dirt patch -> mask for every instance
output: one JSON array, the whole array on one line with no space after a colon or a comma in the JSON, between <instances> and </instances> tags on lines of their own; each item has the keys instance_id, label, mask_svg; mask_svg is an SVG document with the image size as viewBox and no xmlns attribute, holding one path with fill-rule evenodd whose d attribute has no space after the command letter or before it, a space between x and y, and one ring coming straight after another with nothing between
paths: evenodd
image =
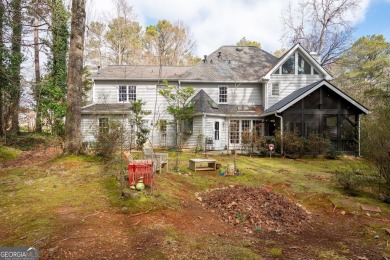
<instances>
[{"instance_id":1,"label":"dirt patch","mask_svg":"<svg viewBox=\"0 0 390 260\"><path fill-rule=\"evenodd\" d=\"M41 147L37 147L35 150L27 151L22 151L20 155L16 158L15 159L4 162L0 162L0 168L20 167L22 166L34 164L48 161L58 156L62 153L62 149L59 147L47 147L39 146Z\"/></svg>"},{"instance_id":2,"label":"dirt patch","mask_svg":"<svg viewBox=\"0 0 390 260\"><path fill-rule=\"evenodd\" d=\"M295 233L299 232L302 224L309 221L310 215L300 206L290 201L283 196L275 194L271 191L264 189L241 186L232 186L227 188L217 189L200 195L200 199L207 208L217 211L221 216L224 222L228 223L235 226L243 227L246 233L251 233L263 229L270 231L277 231L278 233L289 232Z\"/></svg>"}]
</instances>

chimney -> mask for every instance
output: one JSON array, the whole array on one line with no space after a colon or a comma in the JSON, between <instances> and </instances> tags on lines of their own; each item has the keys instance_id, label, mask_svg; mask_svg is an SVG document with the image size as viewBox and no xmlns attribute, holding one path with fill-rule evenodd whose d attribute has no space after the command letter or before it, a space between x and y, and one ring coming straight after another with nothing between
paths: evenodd
<instances>
[{"instance_id":1,"label":"chimney","mask_svg":"<svg viewBox=\"0 0 390 260\"><path fill-rule=\"evenodd\" d=\"M322 57L317 52L313 51L311 52L310 53L310 54L317 62L321 64Z\"/></svg>"}]
</instances>

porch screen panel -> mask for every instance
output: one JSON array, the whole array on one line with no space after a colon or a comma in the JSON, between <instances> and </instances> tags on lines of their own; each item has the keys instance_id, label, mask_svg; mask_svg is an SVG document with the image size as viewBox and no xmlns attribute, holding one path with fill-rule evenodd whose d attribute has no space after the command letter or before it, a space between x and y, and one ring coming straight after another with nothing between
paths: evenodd
<instances>
[{"instance_id":1,"label":"porch screen panel","mask_svg":"<svg viewBox=\"0 0 390 260\"><path fill-rule=\"evenodd\" d=\"M323 115L323 127L324 137L329 139L332 140L336 140L338 135L338 120L337 115L331 114L329 115L325 114L327 115Z\"/></svg>"},{"instance_id":2,"label":"porch screen panel","mask_svg":"<svg viewBox=\"0 0 390 260\"><path fill-rule=\"evenodd\" d=\"M296 132L300 134L302 134L302 118L301 114L295 113L297 114L292 114L288 113L290 114L286 114L283 119L284 119L284 127L285 131Z\"/></svg>"},{"instance_id":3,"label":"porch screen panel","mask_svg":"<svg viewBox=\"0 0 390 260\"><path fill-rule=\"evenodd\" d=\"M304 117L304 136L307 137L312 134L319 134L320 128L320 115L314 114L305 114Z\"/></svg>"},{"instance_id":4,"label":"porch screen panel","mask_svg":"<svg viewBox=\"0 0 390 260\"><path fill-rule=\"evenodd\" d=\"M320 90L318 89L304 98L303 103L304 101L304 108L307 109L318 109L320 104Z\"/></svg>"},{"instance_id":5,"label":"porch screen panel","mask_svg":"<svg viewBox=\"0 0 390 260\"><path fill-rule=\"evenodd\" d=\"M258 137L260 137L264 135L264 123L260 120L253 120L253 128L252 130L253 136Z\"/></svg>"},{"instance_id":6,"label":"porch screen panel","mask_svg":"<svg viewBox=\"0 0 390 260\"><path fill-rule=\"evenodd\" d=\"M238 144L239 142L239 120L232 120L231 119L229 128L230 132L230 143L234 144Z\"/></svg>"},{"instance_id":7,"label":"porch screen panel","mask_svg":"<svg viewBox=\"0 0 390 260\"><path fill-rule=\"evenodd\" d=\"M322 90L322 103L323 101L322 107L325 109L338 109L338 102L339 98L334 92L330 90L325 87L323 87Z\"/></svg>"},{"instance_id":8,"label":"porch screen panel","mask_svg":"<svg viewBox=\"0 0 390 260\"><path fill-rule=\"evenodd\" d=\"M355 115L341 115L340 130L340 135L341 139L347 140L351 140L355 139L356 134L356 130L355 126L356 124L355 119Z\"/></svg>"}]
</instances>

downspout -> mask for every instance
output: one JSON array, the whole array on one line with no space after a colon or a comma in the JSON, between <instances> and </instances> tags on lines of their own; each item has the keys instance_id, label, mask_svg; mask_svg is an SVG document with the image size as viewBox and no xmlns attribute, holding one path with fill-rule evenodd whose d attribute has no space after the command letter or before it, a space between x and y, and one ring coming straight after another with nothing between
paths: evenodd
<instances>
[{"instance_id":1,"label":"downspout","mask_svg":"<svg viewBox=\"0 0 390 260\"><path fill-rule=\"evenodd\" d=\"M281 127L280 125L281 135L281 153L283 156L283 144L284 146L283 141L283 117L277 114L277 112L275 112L275 116L279 118L280 118L280 123Z\"/></svg>"}]
</instances>

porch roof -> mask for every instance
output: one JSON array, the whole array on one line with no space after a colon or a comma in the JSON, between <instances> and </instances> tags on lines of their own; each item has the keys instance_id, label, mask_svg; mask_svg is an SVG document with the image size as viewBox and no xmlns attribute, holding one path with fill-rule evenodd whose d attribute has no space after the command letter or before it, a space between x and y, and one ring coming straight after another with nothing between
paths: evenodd
<instances>
[{"instance_id":1,"label":"porch roof","mask_svg":"<svg viewBox=\"0 0 390 260\"><path fill-rule=\"evenodd\" d=\"M81 108L81 114L94 114L98 115L98 114L102 115L119 114L131 114L130 108L131 104L129 103L115 103L111 104L109 103L105 103L103 104L92 104L85 106Z\"/></svg>"},{"instance_id":2,"label":"porch roof","mask_svg":"<svg viewBox=\"0 0 390 260\"><path fill-rule=\"evenodd\" d=\"M321 80L311 84L295 91L264 111L264 113L260 116L266 116L277 113L281 113L305 97L319 88L323 86L327 87L333 91L341 97L353 105L359 110L363 113L368 114L369 110L358 102L336 87L326 80Z\"/></svg>"},{"instance_id":3,"label":"porch roof","mask_svg":"<svg viewBox=\"0 0 390 260\"><path fill-rule=\"evenodd\" d=\"M236 117L253 115L251 116L257 116L265 110L261 105L237 105L223 104L219 104L212 99L202 88L190 101L194 104L194 114L208 114L230 116L236 116Z\"/></svg>"}]
</instances>

